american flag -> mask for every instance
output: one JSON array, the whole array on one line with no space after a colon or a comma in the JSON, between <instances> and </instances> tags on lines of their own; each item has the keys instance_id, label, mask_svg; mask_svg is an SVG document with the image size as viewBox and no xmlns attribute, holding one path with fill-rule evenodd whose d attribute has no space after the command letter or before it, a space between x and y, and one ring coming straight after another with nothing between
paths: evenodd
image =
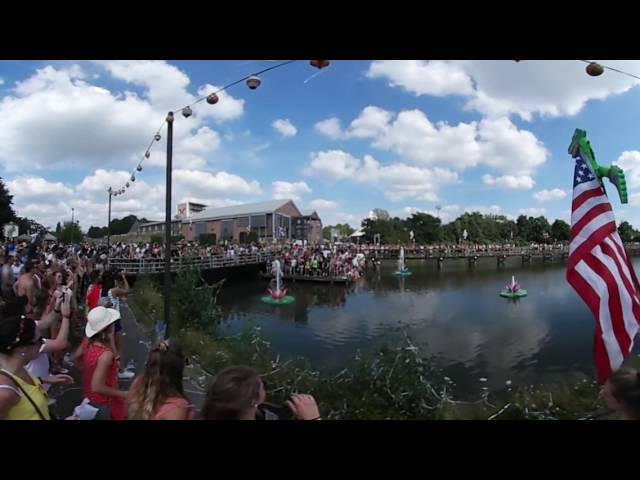
<instances>
[{"instance_id":1,"label":"american flag","mask_svg":"<svg viewBox=\"0 0 640 480\"><path fill-rule=\"evenodd\" d=\"M614 370L619 368L631 351L640 323L640 287L635 273L616 228L615 219L610 202L600 181L589 168L580 152L575 166L570 239L570 251L567 269L567 279L590 309L595 318L594 356L599 384L603 384Z\"/></svg>"}]
</instances>

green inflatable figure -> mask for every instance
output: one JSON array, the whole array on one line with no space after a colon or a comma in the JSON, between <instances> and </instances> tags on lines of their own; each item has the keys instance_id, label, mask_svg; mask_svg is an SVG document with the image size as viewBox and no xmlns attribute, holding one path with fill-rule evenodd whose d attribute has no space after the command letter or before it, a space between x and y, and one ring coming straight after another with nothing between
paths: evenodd
<instances>
[{"instance_id":1,"label":"green inflatable figure","mask_svg":"<svg viewBox=\"0 0 640 480\"><path fill-rule=\"evenodd\" d=\"M620 167L613 165L607 167L599 165L595 159L595 155L586 134L586 130L576 129L569 147L568 152L573 158L577 158L581 154L587 165L595 177L598 178L604 189L604 185L602 179L606 176L616 187L622 204L628 203L628 196L626 182L624 172Z\"/></svg>"}]
</instances>

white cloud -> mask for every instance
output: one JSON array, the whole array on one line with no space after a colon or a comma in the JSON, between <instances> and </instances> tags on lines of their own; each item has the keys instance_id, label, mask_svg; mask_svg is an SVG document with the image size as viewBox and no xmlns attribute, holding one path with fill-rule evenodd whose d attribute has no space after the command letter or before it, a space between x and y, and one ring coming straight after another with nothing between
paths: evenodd
<instances>
[{"instance_id":1,"label":"white cloud","mask_svg":"<svg viewBox=\"0 0 640 480\"><path fill-rule=\"evenodd\" d=\"M18 205L22 203L26 200L31 201L38 201L49 202L47 201L69 198L73 196L73 190L60 182L50 182L43 178L39 177L32 177L22 176L7 182L7 186L14 197L14 202Z\"/></svg>"},{"instance_id":2,"label":"white cloud","mask_svg":"<svg viewBox=\"0 0 640 480\"><path fill-rule=\"evenodd\" d=\"M544 202L553 201L565 198L567 196L567 192L558 188L555 188L551 190L544 189L532 195L534 199L540 202Z\"/></svg>"},{"instance_id":3,"label":"white cloud","mask_svg":"<svg viewBox=\"0 0 640 480\"><path fill-rule=\"evenodd\" d=\"M312 191L305 181L295 182L275 181L272 182L273 196L274 199L291 199L295 201L299 201L302 195L308 194Z\"/></svg>"},{"instance_id":4,"label":"white cloud","mask_svg":"<svg viewBox=\"0 0 640 480\"><path fill-rule=\"evenodd\" d=\"M324 226L340 224L349 224L352 228L356 229L360 228L362 218L364 218L364 215L359 215L347 212L332 210L330 209L322 212L318 212Z\"/></svg>"},{"instance_id":5,"label":"white cloud","mask_svg":"<svg viewBox=\"0 0 640 480\"><path fill-rule=\"evenodd\" d=\"M291 123L289 119L276 119L272 124L272 126L276 131L280 133L283 138L294 137L297 133L297 128Z\"/></svg>"},{"instance_id":6,"label":"white cloud","mask_svg":"<svg viewBox=\"0 0 640 480\"><path fill-rule=\"evenodd\" d=\"M533 133L524 130L520 130L507 118L498 118L496 119L485 119L479 123L478 136L481 147L481 162L494 169L507 174L522 176L534 173L537 168L545 162L549 152Z\"/></svg>"},{"instance_id":7,"label":"white cloud","mask_svg":"<svg viewBox=\"0 0 640 480\"><path fill-rule=\"evenodd\" d=\"M478 212L484 215L497 215L502 214L502 208L498 205L492 205L488 206L468 206L463 210L470 213L474 212Z\"/></svg>"},{"instance_id":8,"label":"white cloud","mask_svg":"<svg viewBox=\"0 0 640 480\"><path fill-rule=\"evenodd\" d=\"M191 102L196 98L186 90L189 83L188 77L176 68L163 62L108 61L95 63L107 69L117 78L145 88L142 98L133 92L116 93L89 83L83 69L76 64L66 68L45 67L38 70L30 77L17 83L11 94L0 100L0 114L5 120L0 136L0 162L9 171L17 171L64 168L81 164L90 168L117 165L121 167L123 157L133 167L143 156L146 147L168 109ZM177 158L184 154L184 166L188 168L203 168L208 156L219 144L218 134L201 123L208 117L220 120L234 118L242 114L242 101L222 96L220 101L215 107L202 102L194 106L194 115L188 119L177 116L174 132L175 141L174 152ZM164 166L163 139L160 144L154 144L148 165ZM196 143L207 143L207 150L190 151ZM203 113L198 115L200 107Z\"/></svg>"},{"instance_id":9,"label":"white cloud","mask_svg":"<svg viewBox=\"0 0 640 480\"><path fill-rule=\"evenodd\" d=\"M483 182L488 185L495 185L502 188L518 190L529 190L533 187L535 183L531 177L527 175L516 176L508 175L498 177L494 177L486 173L482 178Z\"/></svg>"},{"instance_id":10,"label":"white cloud","mask_svg":"<svg viewBox=\"0 0 640 480\"><path fill-rule=\"evenodd\" d=\"M310 175L314 175L320 178L331 180L336 180L352 178L360 164L359 160L346 152L339 150L331 150L314 153L312 153L312 159L309 165L304 170L305 174Z\"/></svg>"},{"instance_id":11,"label":"white cloud","mask_svg":"<svg viewBox=\"0 0 640 480\"><path fill-rule=\"evenodd\" d=\"M239 176L222 171L215 174L205 171L178 169L173 172L173 179L178 187L182 187L193 192L193 195L197 195L207 198L223 195L256 195L261 193L260 183L256 181L248 181Z\"/></svg>"},{"instance_id":12,"label":"white cloud","mask_svg":"<svg viewBox=\"0 0 640 480\"><path fill-rule=\"evenodd\" d=\"M0 103L0 114L5 120L3 128L0 132L0 160L8 170L15 171L29 165L34 169L79 163L98 165L128 157L148 141L151 133L158 127L158 118L149 104L130 93L119 99L106 90L88 84L81 79L85 76L79 67L58 70L48 66L37 71L33 76L18 84L14 91L16 96L5 96Z\"/></svg>"},{"instance_id":13,"label":"white cloud","mask_svg":"<svg viewBox=\"0 0 640 480\"><path fill-rule=\"evenodd\" d=\"M376 61L371 64L367 76L387 79L392 86L399 87L418 95L429 95L440 96L453 94L464 95L468 98L467 107L493 117L515 114L526 120L531 120L534 114L553 117L575 115L591 100L602 100L612 95L623 93L638 84L637 80L608 71L600 77L592 78L585 73L585 63L578 61L557 61L553 60L516 62L508 60L489 61L483 60L468 61ZM627 71L636 71L640 69L640 61L611 60L602 63Z\"/></svg>"},{"instance_id":14,"label":"white cloud","mask_svg":"<svg viewBox=\"0 0 640 480\"><path fill-rule=\"evenodd\" d=\"M5 83L4 79L0 77L0 85L3 85Z\"/></svg>"},{"instance_id":15,"label":"white cloud","mask_svg":"<svg viewBox=\"0 0 640 480\"><path fill-rule=\"evenodd\" d=\"M434 202L438 200L437 192L441 186L459 182L458 174L450 170L437 167L432 169L415 167L401 163L382 165L370 155L366 155L362 161L341 150L333 150L313 154L312 160L305 170L306 175L312 175L325 180L341 180L350 179L355 182L376 185L384 191L385 196L395 202L409 198L418 200Z\"/></svg>"},{"instance_id":16,"label":"white cloud","mask_svg":"<svg viewBox=\"0 0 640 480\"><path fill-rule=\"evenodd\" d=\"M616 165L620 167L624 170L627 186L631 188L636 188L640 187L640 151L624 151L614 163Z\"/></svg>"},{"instance_id":17,"label":"white cloud","mask_svg":"<svg viewBox=\"0 0 640 480\"><path fill-rule=\"evenodd\" d=\"M421 110L405 110L396 115L390 112L375 106L366 106L352 122L342 137L347 138L371 138L373 148L394 153L400 156L403 161L421 166L440 166L457 170L461 170L483 164L504 174L517 175L531 175L547 158L548 152L542 143L529 131L520 130L507 118L485 119L480 122L462 123L453 126L445 122L432 123Z\"/></svg>"},{"instance_id":18,"label":"white cloud","mask_svg":"<svg viewBox=\"0 0 640 480\"><path fill-rule=\"evenodd\" d=\"M203 118L211 118L217 122L222 122L234 120L240 117L244 114L244 108L245 100L232 97L227 91L221 91L217 93L219 100L215 105L209 105L206 101L196 104L193 109L194 115ZM220 86L205 84L197 90L198 97L201 97L219 90Z\"/></svg>"},{"instance_id":19,"label":"white cloud","mask_svg":"<svg viewBox=\"0 0 640 480\"><path fill-rule=\"evenodd\" d=\"M366 138L375 137L388 130L391 121L393 117L392 113L376 106L367 106L362 111L358 117L351 122L348 132L347 131L348 136L358 138Z\"/></svg>"},{"instance_id":20,"label":"white cloud","mask_svg":"<svg viewBox=\"0 0 640 480\"><path fill-rule=\"evenodd\" d=\"M233 205L249 201L262 192L258 181L248 181L239 176L222 171L215 173L200 170L178 169L173 172L172 212L176 211L176 204L186 201L194 201L213 207ZM87 176L76 186L74 198L67 203L72 206L77 205L77 212L84 225L106 225L107 195L108 186L121 186L129 179L129 172L99 169ZM114 218L130 214L157 220L164 218L165 194L164 179L153 186L140 179L130 183L131 186L124 195L112 198L112 214ZM34 218L38 220L56 214L33 210ZM242 201L233 197L242 197Z\"/></svg>"},{"instance_id":21,"label":"white cloud","mask_svg":"<svg viewBox=\"0 0 640 480\"><path fill-rule=\"evenodd\" d=\"M440 168L429 169L410 166L400 163L382 166L372 157L367 155L365 159L365 163L362 170L363 174L360 181L367 183L372 181L379 184L387 198L394 202L410 198L431 202L439 201L437 193L440 187L458 182L458 175L454 172Z\"/></svg>"},{"instance_id":22,"label":"white cloud","mask_svg":"<svg viewBox=\"0 0 640 480\"><path fill-rule=\"evenodd\" d=\"M424 213L440 219L443 224L452 221L459 215L460 209L458 205L453 204L451 205L442 206L439 210L435 208L427 209L423 208L406 206L402 210L404 216L409 217L414 213ZM480 208L486 209L490 207L481 207ZM397 216L403 216L402 214Z\"/></svg>"},{"instance_id":23,"label":"white cloud","mask_svg":"<svg viewBox=\"0 0 640 480\"><path fill-rule=\"evenodd\" d=\"M188 93L187 89L190 83L188 75L176 67L164 61L150 60L107 60L94 62L107 70L113 77L144 88L144 96L160 109L165 112L187 105L193 101L193 96Z\"/></svg>"},{"instance_id":24,"label":"white cloud","mask_svg":"<svg viewBox=\"0 0 640 480\"><path fill-rule=\"evenodd\" d=\"M219 133L206 126L202 126L192 134L187 136L183 136L174 141L174 146L173 165L179 165L181 168L191 170L200 170L205 168L212 154L219 149L221 142ZM151 152L151 156L145 160L144 165L152 166L165 167L166 163L166 151L159 149Z\"/></svg>"},{"instance_id":25,"label":"white cloud","mask_svg":"<svg viewBox=\"0 0 640 480\"><path fill-rule=\"evenodd\" d=\"M546 212L545 208L531 207L533 208L520 209L518 212L523 215L535 217L544 216Z\"/></svg>"},{"instance_id":26,"label":"white cloud","mask_svg":"<svg viewBox=\"0 0 640 480\"><path fill-rule=\"evenodd\" d=\"M460 66L449 62L412 60L414 61L391 60L387 61L373 61L366 74L368 78L384 78L389 80L392 87L398 86L417 95L445 96L450 95L470 95L474 92L471 79Z\"/></svg>"},{"instance_id":27,"label":"white cloud","mask_svg":"<svg viewBox=\"0 0 640 480\"><path fill-rule=\"evenodd\" d=\"M338 206L337 202L329 200L327 200L319 198L320 199L315 199L310 202L309 204L310 208L315 209L336 209Z\"/></svg>"},{"instance_id":28,"label":"white cloud","mask_svg":"<svg viewBox=\"0 0 640 480\"><path fill-rule=\"evenodd\" d=\"M319 122L315 124L315 130L327 137L335 140L343 137L343 133L341 127L339 118L332 117L325 120Z\"/></svg>"}]
</instances>

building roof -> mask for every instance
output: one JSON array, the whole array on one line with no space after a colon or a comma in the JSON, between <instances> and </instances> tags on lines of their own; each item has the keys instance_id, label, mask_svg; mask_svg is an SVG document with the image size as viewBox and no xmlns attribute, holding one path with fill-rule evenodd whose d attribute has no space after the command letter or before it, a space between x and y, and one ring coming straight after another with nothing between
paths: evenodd
<instances>
[{"instance_id":1,"label":"building roof","mask_svg":"<svg viewBox=\"0 0 640 480\"><path fill-rule=\"evenodd\" d=\"M226 218L232 218L242 216L256 215L260 214L271 213L288 203L294 201L287 199L282 199L263 202L245 204L216 208L209 208L202 212L197 213L191 216L191 222L205 220L212 220ZM182 223L189 223L189 219L184 219Z\"/></svg>"},{"instance_id":2,"label":"building roof","mask_svg":"<svg viewBox=\"0 0 640 480\"><path fill-rule=\"evenodd\" d=\"M161 221L151 221L143 223L139 223L138 226L139 227L151 226L156 225L160 225L160 224L164 225L165 223L165 221L163 220ZM176 219L172 219L171 222L172 223L176 223L180 221Z\"/></svg>"},{"instance_id":3,"label":"building roof","mask_svg":"<svg viewBox=\"0 0 640 480\"><path fill-rule=\"evenodd\" d=\"M305 210L301 210L302 215L306 217L309 217L314 215L318 216L317 212L314 210L307 209Z\"/></svg>"}]
</instances>

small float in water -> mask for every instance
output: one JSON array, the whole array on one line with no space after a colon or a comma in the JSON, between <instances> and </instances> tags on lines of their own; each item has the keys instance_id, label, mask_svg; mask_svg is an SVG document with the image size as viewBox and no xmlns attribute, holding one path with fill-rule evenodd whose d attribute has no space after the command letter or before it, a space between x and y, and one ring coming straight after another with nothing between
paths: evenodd
<instances>
[{"instance_id":1,"label":"small float in water","mask_svg":"<svg viewBox=\"0 0 640 480\"><path fill-rule=\"evenodd\" d=\"M519 284L515 281L515 277L513 275L511 284L505 286L505 290L500 291L500 296L507 298L521 298L527 296L527 290L521 289Z\"/></svg>"},{"instance_id":2,"label":"small float in water","mask_svg":"<svg viewBox=\"0 0 640 480\"><path fill-rule=\"evenodd\" d=\"M398 264L398 270L394 273L395 275L406 276L412 275L412 272L408 270L408 269L405 264L404 253L404 249L402 246L400 249Z\"/></svg>"},{"instance_id":3,"label":"small float in water","mask_svg":"<svg viewBox=\"0 0 640 480\"><path fill-rule=\"evenodd\" d=\"M261 297L261 302L274 305L285 305L293 303L296 299L292 296L287 295L287 289L282 287L281 280L282 272L279 260L274 260L272 268L272 272L275 277L275 285L272 285L273 288L268 288L267 290L270 295Z\"/></svg>"}]
</instances>

